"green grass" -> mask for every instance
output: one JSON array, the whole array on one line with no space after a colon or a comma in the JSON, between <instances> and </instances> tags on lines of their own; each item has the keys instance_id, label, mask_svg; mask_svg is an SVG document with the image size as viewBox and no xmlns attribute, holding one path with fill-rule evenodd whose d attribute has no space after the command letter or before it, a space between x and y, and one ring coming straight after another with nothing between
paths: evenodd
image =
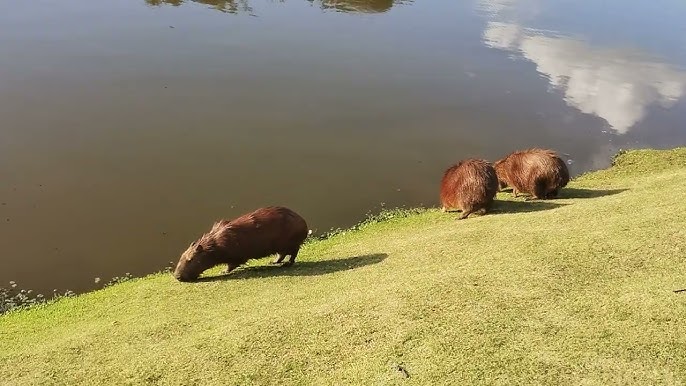
<instances>
[{"instance_id":1,"label":"green grass","mask_svg":"<svg viewBox=\"0 0 686 386\"><path fill-rule=\"evenodd\" d=\"M270 267L266 258L226 277L190 284L179 283L168 274L154 275L0 317L0 383L4 385L97 385L148 384L171 385L298 384L336 385L351 384L607 384L678 384L686 382L686 292L673 292L686 287L686 147L667 151L640 150L620 155L611 169L586 174L570 183L558 200L542 202L515 201L502 193L493 214L456 222L457 214L445 214L433 209L417 214L399 215L308 244L293 268Z\"/></svg>"}]
</instances>

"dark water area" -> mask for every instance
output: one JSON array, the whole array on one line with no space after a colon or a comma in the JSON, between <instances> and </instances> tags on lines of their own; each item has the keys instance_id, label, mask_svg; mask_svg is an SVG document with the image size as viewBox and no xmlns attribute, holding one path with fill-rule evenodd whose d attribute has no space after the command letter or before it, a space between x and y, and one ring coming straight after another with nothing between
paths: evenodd
<instances>
[{"instance_id":1,"label":"dark water area","mask_svg":"<svg viewBox=\"0 0 686 386\"><path fill-rule=\"evenodd\" d=\"M475 156L494 160L516 149L538 146L554 148L568 160L573 174L609 166L611 156L620 149L643 147L663 148L686 144L686 3L679 0L650 2L537 0L416 1L312 0L145 0L91 1L1 0L0 11L0 285L12 280L46 294L54 289L82 291L101 286L93 281L129 273L140 275L162 269L218 218L230 218L264 205L286 205L302 214L317 232L351 225L382 206L436 206L441 173L458 159Z\"/></svg>"}]
</instances>

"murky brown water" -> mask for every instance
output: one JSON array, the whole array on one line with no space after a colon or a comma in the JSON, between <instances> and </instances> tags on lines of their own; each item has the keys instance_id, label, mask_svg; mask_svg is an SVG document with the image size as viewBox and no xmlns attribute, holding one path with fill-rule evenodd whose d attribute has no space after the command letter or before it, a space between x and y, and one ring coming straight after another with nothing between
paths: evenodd
<instances>
[{"instance_id":1,"label":"murky brown water","mask_svg":"<svg viewBox=\"0 0 686 386\"><path fill-rule=\"evenodd\" d=\"M653 2L505 0L491 1L244 0L240 1L115 0L0 0L0 284L16 279L22 286L50 293L53 288L79 290L94 288L94 277L106 279L128 272L138 275L161 269L217 218L231 217L267 204L284 204L300 212L317 231L350 225L385 203L389 206L437 205L437 183L444 169L458 159L476 155L493 160L519 147L548 146L568 155L573 173L608 166L610 155L620 148L686 145L686 23L682 23L686 4L678 0Z\"/></svg>"}]
</instances>

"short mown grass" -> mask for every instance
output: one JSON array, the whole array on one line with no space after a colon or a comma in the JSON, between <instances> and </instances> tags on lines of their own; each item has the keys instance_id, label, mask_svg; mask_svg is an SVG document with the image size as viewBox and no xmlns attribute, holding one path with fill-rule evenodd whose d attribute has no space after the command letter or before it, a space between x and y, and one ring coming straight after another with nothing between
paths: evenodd
<instances>
[{"instance_id":1,"label":"short mown grass","mask_svg":"<svg viewBox=\"0 0 686 386\"><path fill-rule=\"evenodd\" d=\"M686 147L666 151L644 150L622 153L611 169L586 174L570 183L558 200L525 202L502 192L492 214L456 222L456 216L433 209L410 214L401 212L305 246L295 266L286 269L270 266L265 258L227 276L216 276L221 268L208 272L204 281L190 284L179 283L166 273L128 281L91 293L61 299L54 303L11 312L0 317L0 385L105 385L142 384L163 385L314 384L320 385L375 384L681 384L686 383L686 292L675 292L686 287Z\"/></svg>"}]
</instances>

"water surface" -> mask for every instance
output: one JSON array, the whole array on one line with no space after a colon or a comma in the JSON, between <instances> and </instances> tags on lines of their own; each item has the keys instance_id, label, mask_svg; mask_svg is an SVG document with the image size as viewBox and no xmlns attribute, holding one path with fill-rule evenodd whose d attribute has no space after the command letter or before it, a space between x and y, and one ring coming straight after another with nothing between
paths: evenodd
<instances>
[{"instance_id":1,"label":"water surface","mask_svg":"<svg viewBox=\"0 0 686 386\"><path fill-rule=\"evenodd\" d=\"M476 156L494 160L519 147L546 146L563 153L574 174L607 166L613 153L622 148L686 145L686 24L682 20L686 7L682 1L625 2L505 0L485 1L201 0L36 1L0 0L0 221L0 284L14 279L23 286L49 293L54 288L80 291L96 287L94 277L109 278L128 272L138 275L163 268L217 218L229 218L263 205L284 204L301 213L316 231L348 226L382 206L438 205L438 182L444 169L461 158Z\"/></svg>"}]
</instances>

